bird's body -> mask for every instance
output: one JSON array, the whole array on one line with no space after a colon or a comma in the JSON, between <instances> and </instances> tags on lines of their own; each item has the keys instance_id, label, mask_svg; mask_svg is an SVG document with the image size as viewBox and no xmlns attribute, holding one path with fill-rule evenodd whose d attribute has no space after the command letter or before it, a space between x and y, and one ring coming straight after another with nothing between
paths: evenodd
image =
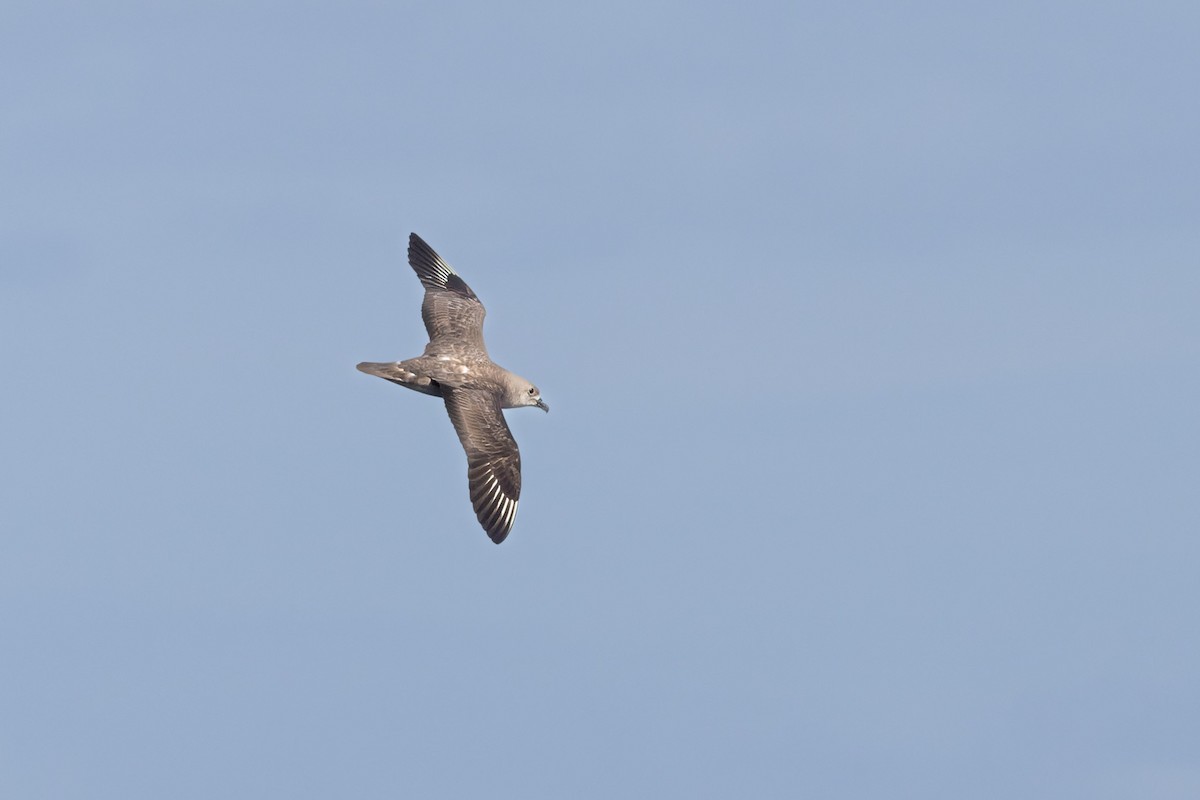
<instances>
[{"instance_id":1,"label":"bird's body","mask_svg":"<svg viewBox=\"0 0 1200 800\"><path fill-rule=\"evenodd\" d=\"M442 398L467 455L471 499L479 521L493 541L500 544L512 529L521 488L520 453L500 409L533 406L549 411L535 385L491 361L483 341L484 306L464 281L416 234L409 235L408 261L426 289L421 314L430 339L422 356L398 362L363 362L356 368L413 390Z\"/></svg>"}]
</instances>

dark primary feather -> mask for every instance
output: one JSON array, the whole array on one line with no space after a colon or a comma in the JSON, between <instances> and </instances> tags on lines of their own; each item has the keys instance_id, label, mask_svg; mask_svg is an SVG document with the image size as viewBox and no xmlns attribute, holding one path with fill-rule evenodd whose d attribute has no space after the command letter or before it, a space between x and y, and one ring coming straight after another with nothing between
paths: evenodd
<instances>
[{"instance_id":1,"label":"dark primary feather","mask_svg":"<svg viewBox=\"0 0 1200 800\"><path fill-rule=\"evenodd\" d=\"M476 351L480 354L487 355L482 332L485 309L473 291L435 251L414 232L409 239L408 256L409 262L426 290L422 306L422 317L430 339L427 353Z\"/></svg>"},{"instance_id":2,"label":"dark primary feather","mask_svg":"<svg viewBox=\"0 0 1200 800\"><path fill-rule=\"evenodd\" d=\"M521 487L520 456L518 447L505 420L497 397L493 393L476 390L443 388L444 402L467 456L469 485L472 503L478 519L490 538L498 544L505 539L513 525Z\"/></svg>"}]
</instances>

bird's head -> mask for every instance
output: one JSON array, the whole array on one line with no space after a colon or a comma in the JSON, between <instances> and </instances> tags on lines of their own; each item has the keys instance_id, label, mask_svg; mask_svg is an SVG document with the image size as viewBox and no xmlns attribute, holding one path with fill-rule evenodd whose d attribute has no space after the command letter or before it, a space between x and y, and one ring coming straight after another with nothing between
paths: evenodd
<instances>
[{"instance_id":1,"label":"bird's head","mask_svg":"<svg viewBox=\"0 0 1200 800\"><path fill-rule=\"evenodd\" d=\"M509 384L505 407L512 408L531 406L536 406L547 412L549 411L548 405L542 400L540 390L530 382L522 378L518 378Z\"/></svg>"}]
</instances>

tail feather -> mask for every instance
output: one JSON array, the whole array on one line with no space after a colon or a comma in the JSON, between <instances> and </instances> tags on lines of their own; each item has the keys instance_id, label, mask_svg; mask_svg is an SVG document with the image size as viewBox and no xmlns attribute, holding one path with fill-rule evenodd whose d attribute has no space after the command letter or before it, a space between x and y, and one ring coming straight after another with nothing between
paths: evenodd
<instances>
[{"instance_id":1,"label":"tail feather","mask_svg":"<svg viewBox=\"0 0 1200 800\"><path fill-rule=\"evenodd\" d=\"M438 397L442 396L440 385L426 375L420 375L410 370L405 366L405 362L363 362L356 365L359 371L376 376L413 390Z\"/></svg>"}]
</instances>

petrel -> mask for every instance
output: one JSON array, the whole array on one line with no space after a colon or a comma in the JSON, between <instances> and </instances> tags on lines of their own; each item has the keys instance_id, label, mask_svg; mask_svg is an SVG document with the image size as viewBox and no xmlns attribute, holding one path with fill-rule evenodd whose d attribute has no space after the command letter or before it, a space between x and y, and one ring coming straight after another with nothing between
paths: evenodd
<instances>
[{"instance_id":1,"label":"petrel","mask_svg":"<svg viewBox=\"0 0 1200 800\"><path fill-rule=\"evenodd\" d=\"M520 452L501 410L532 405L549 412L536 385L490 361L483 339L484 306L462 278L415 232L409 237L408 260L426 290L421 311L429 339L422 356L399 362L357 364L357 369L413 390L442 398L467 456L470 497L478 520L492 541L499 544L507 537L514 523L521 487Z\"/></svg>"}]
</instances>

